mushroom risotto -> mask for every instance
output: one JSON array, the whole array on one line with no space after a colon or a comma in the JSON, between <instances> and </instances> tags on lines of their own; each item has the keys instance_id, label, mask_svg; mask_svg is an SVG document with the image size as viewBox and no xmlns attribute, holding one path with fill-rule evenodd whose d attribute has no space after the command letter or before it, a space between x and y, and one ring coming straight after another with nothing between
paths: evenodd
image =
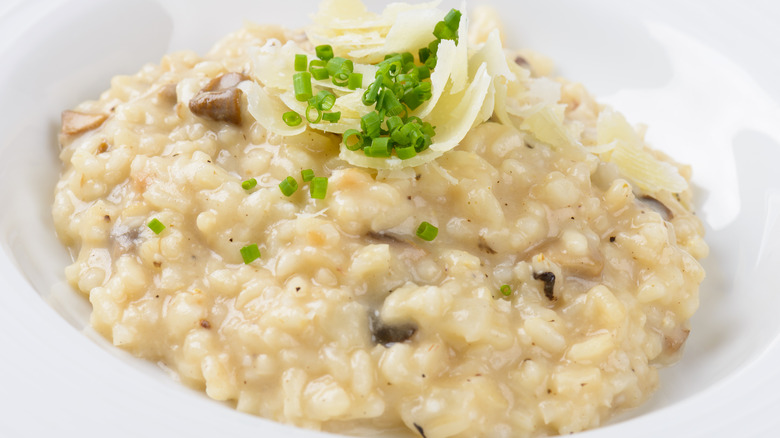
<instances>
[{"instance_id":1,"label":"mushroom risotto","mask_svg":"<svg viewBox=\"0 0 780 438\"><path fill-rule=\"evenodd\" d=\"M686 339L704 273L697 260L708 254L701 223L692 212L689 168L646 146L643 129L631 126L621 114L595 101L581 85L552 77L550 62L534 52L505 49L497 14L489 9L441 11L436 4L391 4L380 14L368 12L359 0L326 0L303 32L252 24L225 38L204 57L191 52L174 53L130 76L115 76L108 91L63 113L60 139L63 168L52 209L58 235L75 257L65 276L92 304L91 325L113 344L173 371L182 382L249 413L308 428L348 434L383 433L428 437L522 437L573 433L600 425L616 411L640 405L658 385L658 368L675 360Z\"/></svg>"}]
</instances>

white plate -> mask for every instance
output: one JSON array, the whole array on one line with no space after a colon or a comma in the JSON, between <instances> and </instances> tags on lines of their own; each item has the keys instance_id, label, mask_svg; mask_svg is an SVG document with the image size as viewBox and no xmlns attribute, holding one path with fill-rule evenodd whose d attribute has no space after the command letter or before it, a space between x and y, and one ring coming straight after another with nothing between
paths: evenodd
<instances>
[{"instance_id":1,"label":"white plate","mask_svg":"<svg viewBox=\"0 0 780 438\"><path fill-rule=\"evenodd\" d=\"M780 282L774 272L780 267L780 57L780 6L770 1L594 1L560 0L514 2L494 0L504 13L512 46L526 45L553 57L566 77L583 82L595 95L624 112L631 121L647 123L652 144L693 165L700 213L708 228L711 256L704 262L708 275L701 288L701 305L682 361L662 373L661 388L647 405L600 429L582 434L590 438L645 437L775 437L780 426ZM130 2L48 0L24 3L20 0L6 0L0 8L0 201L0 332L0 436L187 436L192 437L321 436L238 413L174 382L155 365L136 360L109 345L88 329L89 305L64 284L62 271L68 259L52 232L50 205L58 170L56 135L59 113L82 100L96 98L115 74L136 72L145 62L157 62L163 53L181 49L207 50L220 36L239 27L244 19L297 26L304 25L316 2L142 0Z\"/></svg>"}]
</instances>

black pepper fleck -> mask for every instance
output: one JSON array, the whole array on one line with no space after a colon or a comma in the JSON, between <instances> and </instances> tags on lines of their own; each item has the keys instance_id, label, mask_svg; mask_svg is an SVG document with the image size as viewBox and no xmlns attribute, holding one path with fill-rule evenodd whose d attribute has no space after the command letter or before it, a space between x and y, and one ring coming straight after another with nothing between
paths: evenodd
<instances>
[{"instance_id":1,"label":"black pepper fleck","mask_svg":"<svg viewBox=\"0 0 780 438\"><path fill-rule=\"evenodd\" d=\"M416 423L413 423L414 426L418 432L423 438L427 438L425 434L424 430L421 426Z\"/></svg>"}]
</instances>

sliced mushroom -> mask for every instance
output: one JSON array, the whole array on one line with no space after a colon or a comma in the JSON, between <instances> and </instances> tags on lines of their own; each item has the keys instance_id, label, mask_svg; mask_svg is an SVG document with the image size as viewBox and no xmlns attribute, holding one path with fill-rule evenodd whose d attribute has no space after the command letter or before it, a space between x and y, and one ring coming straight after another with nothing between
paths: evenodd
<instances>
[{"instance_id":1,"label":"sliced mushroom","mask_svg":"<svg viewBox=\"0 0 780 438\"><path fill-rule=\"evenodd\" d=\"M555 300L554 290L555 282L556 278L554 273L548 271L544 272L534 272L532 277L536 280L541 280L544 284L544 294L547 299L551 301Z\"/></svg>"},{"instance_id":2,"label":"sliced mushroom","mask_svg":"<svg viewBox=\"0 0 780 438\"><path fill-rule=\"evenodd\" d=\"M372 337L373 344L380 344L387 347L395 343L408 341L415 333L418 328L413 324L409 324L387 325L381 321L378 311L373 311L369 313L369 327Z\"/></svg>"},{"instance_id":3,"label":"sliced mushroom","mask_svg":"<svg viewBox=\"0 0 780 438\"><path fill-rule=\"evenodd\" d=\"M67 135L76 135L97 128L109 117L104 114L92 114L69 110L64 110L61 115L61 133Z\"/></svg>"},{"instance_id":4,"label":"sliced mushroom","mask_svg":"<svg viewBox=\"0 0 780 438\"><path fill-rule=\"evenodd\" d=\"M656 198L646 195L639 197L636 199L641 203L647 206L660 215L665 221L669 221L674 218L674 215L670 208Z\"/></svg>"},{"instance_id":5,"label":"sliced mushroom","mask_svg":"<svg viewBox=\"0 0 780 438\"><path fill-rule=\"evenodd\" d=\"M241 82L247 78L241 73L232 72L219 76L211 81L190 100L189 108L192 113L198 116L216 121L226 122L238 125L241 123L241 104L240 99L242 91L236 87Z\"/></svg>"}]
</instances>

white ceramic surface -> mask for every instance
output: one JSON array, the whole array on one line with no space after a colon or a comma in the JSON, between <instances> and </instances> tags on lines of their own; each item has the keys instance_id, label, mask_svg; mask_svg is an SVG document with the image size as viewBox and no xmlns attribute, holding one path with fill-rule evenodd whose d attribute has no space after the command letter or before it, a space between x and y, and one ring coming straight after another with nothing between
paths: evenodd
<instances>
[{"instance_id":1,"label":"white ceramic surface","mask_svg":"<svg viewBox=\"0 0 780 438\"><path fill-rule=\"evenodd\" d=\"M650 142L693 167L700 215L707 225L711 256L703 262L709 274L701 288L701 305L682 361L662 373L661 388L646 406L628 413L605 427L579 435L587 438L650 437L761 437L780 436L780 281L775 274L780 267L780 35L780 6L770 0L735 1L613 0L473 1L469 5L491 3L504 12L511 46L528 46L553 57L565 77L583 82L597 97L621 110L633 122L647 123ZM65 285L62 271L69 258L53 234L49 207L58 172L56 133L60 110L98 96L113 75L136 72L145 62L157 62L165 52L187 48L203 52L222 35L239 27L244 20L302 26L317 3L313 0L284 2L224 0L219 2L176 0L96 1L82 0L3 1L0 5L0 167L0 387L0 437L54 436L175 437L322 436L244 415L179 385L156 365L137 360L112 347L88 328L89 304ZM368 2L376 10L382 2Z\"/></svg>"}]
</instances>

